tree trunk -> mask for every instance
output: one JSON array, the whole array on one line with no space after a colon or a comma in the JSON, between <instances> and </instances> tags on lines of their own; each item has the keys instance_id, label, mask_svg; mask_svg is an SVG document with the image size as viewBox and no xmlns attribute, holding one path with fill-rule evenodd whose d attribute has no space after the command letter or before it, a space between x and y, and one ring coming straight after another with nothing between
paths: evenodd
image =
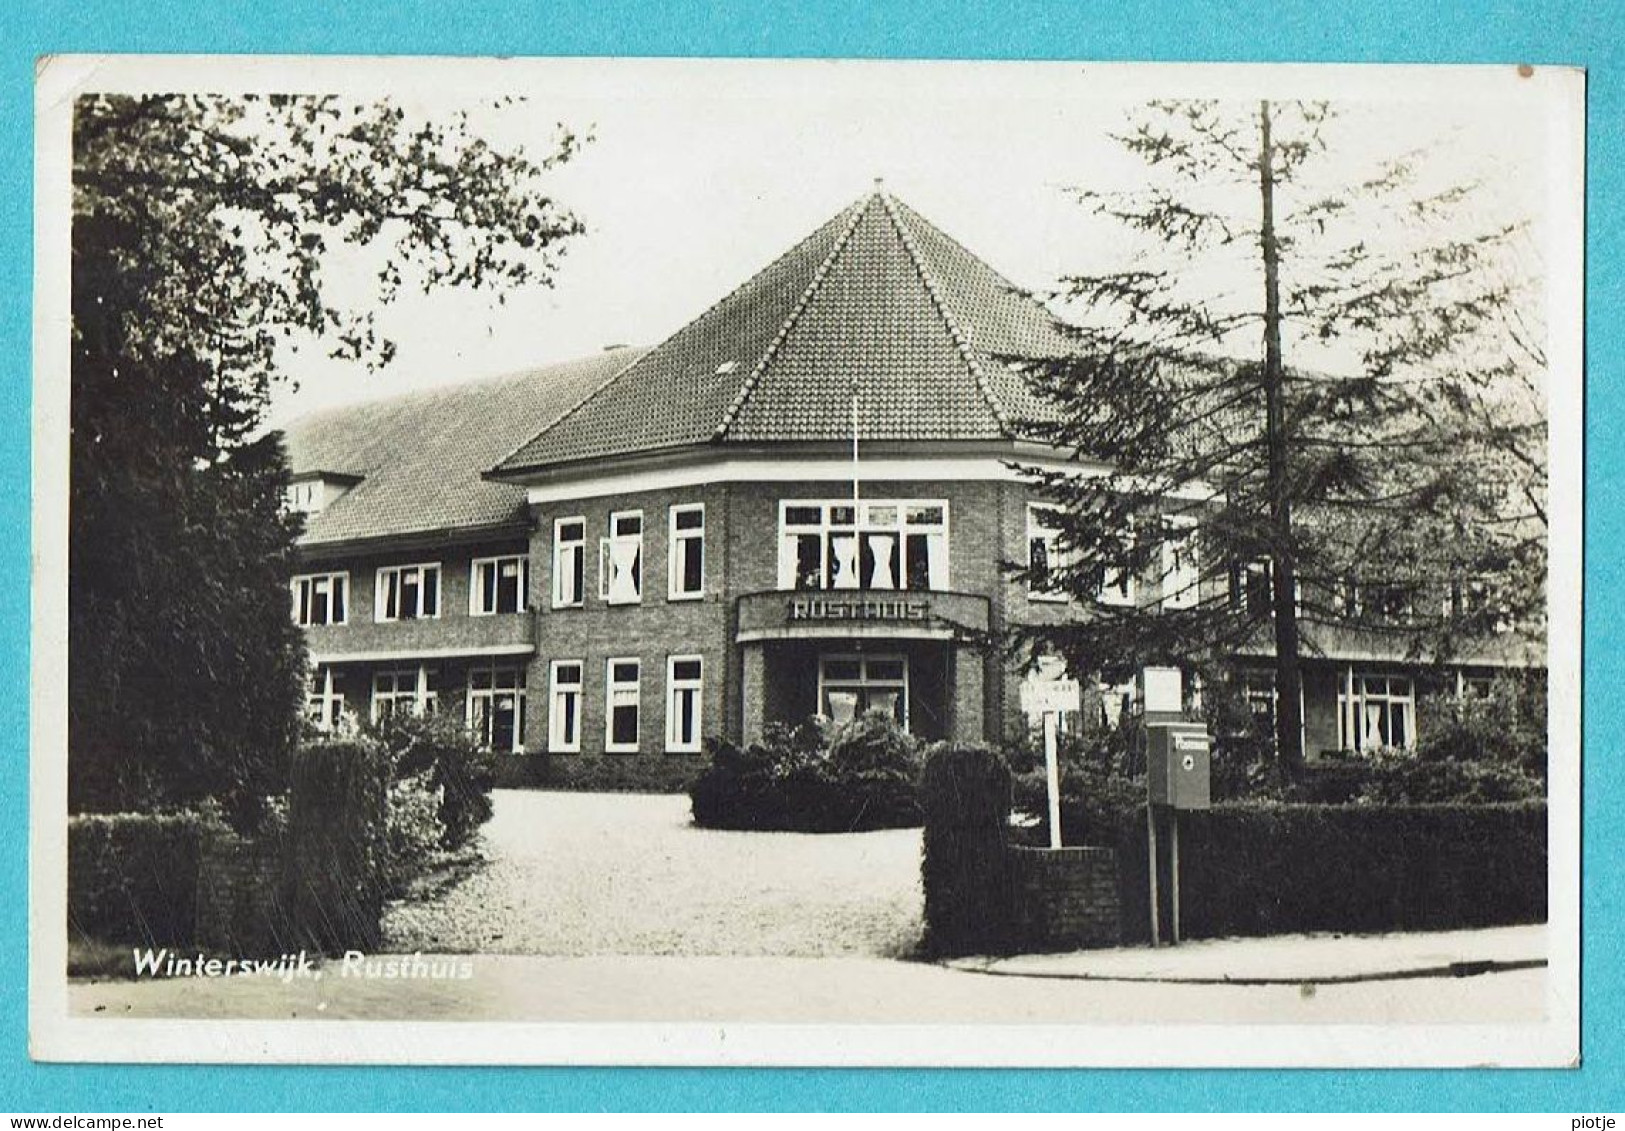
<instances>
[{"instance_id":1,"label":"tree trunk","mask_svg":"<svg viewBox=\"0 0 1625 1131\"><path fill-rule=\"evenodd\" d=\"M1284 369L1282 360L1279 257L1274 208L1275 172L1270 106L1267 100L1260 102L1260 139L1259 178L1261 197L1260 245L1264 269L1265 295L1264 328L1265 357L1263 379L1266 403L1266 435L1272 555L1272 588L1276 678L1276 737L1280 767L1286 778L1296 777L1303 764L1301 680L1296 601L1296 576L1291 503L1288 481L1286 425L1284 419Z\"/></svg>"}]
</instances>

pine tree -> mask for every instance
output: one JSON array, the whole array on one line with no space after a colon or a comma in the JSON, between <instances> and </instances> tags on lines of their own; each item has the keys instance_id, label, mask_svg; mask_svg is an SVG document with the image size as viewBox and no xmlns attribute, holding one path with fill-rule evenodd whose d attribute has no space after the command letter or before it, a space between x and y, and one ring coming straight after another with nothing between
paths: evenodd
<instances>
[{"instance_id":1,"label":"pine tree","mask_svg":"<svg viewBox=\"0 0 1625 1131\"><path fill-rule=\"evenodd\" d=\"M1355 633L1389 650L1437 661L1509 619L1538 631L1544 573L1544 428L1539 327L1529 319L1528 282L1515 267L1522 225L1504 222L1473 231L1463 215L1472 186L1434 183L1425 153L1402 154L1355 183L1326 186L1332 108L1324 104L1183 101L1149 104L1118 140L1145 165L1146 185L1125 194L1078 193L1083 203L1143 237L1145 256L1118 270L1069 278L1062 296L1081 323L1074 357L1029 360L1035 386L1057 411L1033 429L1073 457L1076 467L1025 470L1055 505L1042 519L1051 529L1021 574L1086 606L1082 616L1021 632L1022 648L1063 652L1076 670L1122 675L1150 662L1204 669L1246 648L1274 655L1277 756L1289 775L1302 764L1300 661Z\"/></svg>"}]
</instances>

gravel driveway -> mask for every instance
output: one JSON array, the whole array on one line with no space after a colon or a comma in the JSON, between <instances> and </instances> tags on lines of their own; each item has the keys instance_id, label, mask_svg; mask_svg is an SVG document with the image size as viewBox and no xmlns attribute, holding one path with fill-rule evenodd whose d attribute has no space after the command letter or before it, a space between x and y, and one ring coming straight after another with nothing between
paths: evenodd
<instances>
[{"instance_id":1,"label":"gravel driveway","mask_svg":"<svg viewBox=\"0 0 1625 1131\"><path fill-rule=\"evenodd\" d=\"M396 905L385 918L385 947L391 951L460 952L562 955L652 955L903 956L917 943L922 928L918 829L826 835L713 831L692 826L686 795L601 794L498 790L493 817L482 832L487 863L427 902Z\"/></svg>"}]
</instances>

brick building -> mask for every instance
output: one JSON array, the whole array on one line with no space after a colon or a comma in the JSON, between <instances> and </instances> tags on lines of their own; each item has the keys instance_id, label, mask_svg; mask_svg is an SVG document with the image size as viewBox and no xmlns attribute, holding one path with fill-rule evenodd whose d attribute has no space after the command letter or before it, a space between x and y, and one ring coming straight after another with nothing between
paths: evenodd
<instances>
[{"instance_id":1,"label":"brick building","mask_svg":"<svg viewBox=\"0 0 1625 1131\"><path fill-rule=\"evenodd\" d=\"M1001 357L1054 355L1068 344L1046 309L878 186L653 350L616 349L580 362L309 417L288 430L293 504L309 515L292 607L309 634L312 718L430 708L461 711L492 747L511 755L509 779L615 785L674 785L691 772L706 737L753 738L769 723L887 708L917 735L995 741L1027 728L1020 684L1055 673L1014 671L985 643L1011 624L1078 615L1075 606L1013 580L1004 568L1044 545L1041 505L1011 466L1057 459L1014 424L1048 411ZM1305 663L1306 745L1310 752L1415 741L1421 674L1375 643L1345 633L1337 649ZM1530 658L1511 633L1453 677L1472 682ZM1238 680L1262 711L1272 700L1263 657L1238 658ZM1114 590L1119 600L1163 601L1156 578ZM1232 599L1251 599L1243 570Z\"/></svg>"}]
</instances>

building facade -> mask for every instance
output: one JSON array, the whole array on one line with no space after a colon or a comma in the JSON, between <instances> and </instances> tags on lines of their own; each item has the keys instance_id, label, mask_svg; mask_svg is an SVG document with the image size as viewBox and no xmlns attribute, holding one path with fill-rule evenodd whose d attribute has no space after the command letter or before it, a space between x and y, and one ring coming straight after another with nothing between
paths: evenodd
<instances>
[{"instance_id":1,"label":"building facade","mask_svg":"<svg viewBox=\"0 0 1625 1131\"><path fill-rule=\"evenodd\" d=\"M1049 412L1005 358L1057 356L1070 341L1041 305L878 186L659 346L311 417L288 430L293 504L308 515L292 612L307 630L313 670L309 710L319 724L404 710L457 710L505 760L508 780L611 786L676 786L692 772L708 738L750 741L771 724L885 709L920 737L999 742L1027 731L1022 682L1059 676L1054 665L1017 671L997 646L1008 627L1084 615L1075 604L1014 578L1009 566L1047 552L1042 502L1014 466L1059 462L1053 451L1022 436L1018 422ZM1305 667L1305 733L1309 752L1414 743L1427 686L1420 671L1378 642L1348 634ZM1450 677L1475 686L1501 668L1539 662L1510 635ZM1121 578L1101 599L1153 603L1193 599L1158 578ZM1274 709L1265 655L1237 657L1237 681L1261 713ZM1244 567L1219 598L1244 603L1255 597ZM1117 709L1114 691L1090 704Z\"/></svg>"}]
</instances>

